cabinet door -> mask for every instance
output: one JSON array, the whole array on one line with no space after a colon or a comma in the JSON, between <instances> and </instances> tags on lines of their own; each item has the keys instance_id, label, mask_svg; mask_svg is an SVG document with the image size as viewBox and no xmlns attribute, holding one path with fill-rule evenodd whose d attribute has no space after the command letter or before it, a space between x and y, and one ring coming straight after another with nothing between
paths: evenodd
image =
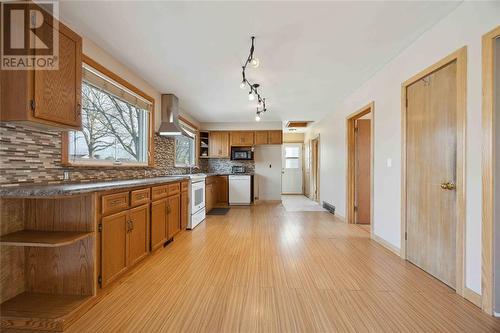
<instances>
[{"instance_id":1,"label":"cabinet door","mask_svg":"<svg viewBox=\"0 0 500 333\"><path fill-rule=\"evenodd\" d=\"M167 222L167 199L160 199L162 200L153 201L151 205L151 249L153 250L163 245L163 244L167 239L167 228L166 230Z\"/></svg>"},{"instance_id":2,"label":"cabinet door","mask_svg":"<svg viewBox=\"0 0 500 333\"><path fill-rule=\"evenodd\" d=\"M209 156L214 157L229 157L229 132L221 131L215 132L210 132L209 143Z\"/></svg>"},{"instance_id":3,"label":"cabinet door","mask_svg":"<svg viewBox=\"0 0 500 333\"><path fill-rule=\"evenodd\" d=\"M39 119L71 126L77 128L81 128L81 92L82 70L82 38L76 34L64 25L59 23L59 70L40 70L34 71L34 100L35 104L34 113L34 117ZM51 33L51 28L45 30ZM37 29L43 31L43 29Z\"/></svg>"},{"instance_id":4,"label":"cabinet door","mask_svg":"<svg viewBox=\"0 0 500 333\"><path fill-rule=\"evenodd\" d=\"M167 218L168 232L168 239L169 239L176 235L180 230L180 211L181 207L180 198L180 194L176 194L168 198L168 214Z\"/></svg>"},{"instance_id":5,"label":"cabinet door","mask_svg":"<svg viewBox=\"0 0 500 333\"><path fill-rule=\"evenodd\" d=\"M125 211L102 218L101 245L101 265L102 287L104 287L114 280L121 273L126 270L127 266L128 250L128 237L127 233L128 211Z\"/></svg>"},{"instance_id":6,"label":"cabinet door","mask_svg":"<svg viewBox=\"0 0 500 333\"><path fill-rule=\"evenodd\" d=\"M269 144L268 143L268 131L255 131L255 145Z\"/></svg>"},{"instance_id":7,"label":"cabinet door","mask_svg":"<svg viewBox=\"0 0 500 333\"><path fill-rule=\"evenodd\" d=\"M145 257L149 251L149 203L129 210L130 223L129 238L128 264L129 266L133 265Z\"/></svg>"},{"instance_id":8,"label":"cabinet door","mask_svg":"<svg viewBox=\"0 0 500 333\"><path fill-rule=\"evenodd\" d=\"M272 131L269 131L269 144L282 144L282 131L280 130L276 130Z\"/></svg>"},{"instance_id":9,"label":"cabinet door","mask_svg":"<svg viewBox=\"0 0 500 333\"><path fill-rule=\"evenodd\" d=\"M242 144L246 146L249 146L254 145L254 132L248 131L244 131L246 132L241 132Z\"/></svg>"},{"instance_id":10,"label":"cabinet door","mask_svg":"<svg viewBox=\"0 0 500 333\"><path fill-rule=\"evenodd\" d=\"M220 176L218 177L217 186L217 203L219 203L227 205L228 203L228 177L226 176Z\"/></svg>"},{"instance_id":11,"label":"cabinet door","mask_svg":"<svg viewBox=\"0 0 500 333\"><path fill-rule=\"evenodd\" d=\"M188 209L189 205L189 196L187 191L185 191L181 193L181 229L184 230L187 228L188 220L189 216L188 215L189 213Z\"/></svg>"},{"instance_id":12,"label":"cabinet door","mask_svg":"<svg viewBox=\"0 0 500 333\"><path fill-rule=\"evenodd\" d=\"M205 192L206 190L205 198L206 212L210 212L210 211L213 207L213 188L214 184L212 182L211 184L207 184L206 187Z\"/></svg>"}]
</instances>

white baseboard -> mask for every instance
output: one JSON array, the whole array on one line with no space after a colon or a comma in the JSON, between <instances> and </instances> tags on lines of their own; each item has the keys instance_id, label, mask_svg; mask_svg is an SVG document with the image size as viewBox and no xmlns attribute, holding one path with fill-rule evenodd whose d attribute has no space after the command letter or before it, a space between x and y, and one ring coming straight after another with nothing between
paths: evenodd
<instances>
[{"instance_id":1,"label":"white baseboard","mask_svg":"<svg viewBox=\"0 0 500 333\"><path fill-rule=\"evenodd\" d=\"M333 215L340 220L340 221L344 223L346 222L345 217L343 217L343 216L336 213Z\"/></svg>"},{"instance_id":2,"label":"white baseboard","mask_svg":"<svg viewBox=\"0 0 500 333\"><path fill-rule=\"evenodd\" d=\"M372 233L371 236L372 239L387 249L395 254L399 257L400 255L400 249L396 247L380 237Z\"/></svg>"}]
</instances>

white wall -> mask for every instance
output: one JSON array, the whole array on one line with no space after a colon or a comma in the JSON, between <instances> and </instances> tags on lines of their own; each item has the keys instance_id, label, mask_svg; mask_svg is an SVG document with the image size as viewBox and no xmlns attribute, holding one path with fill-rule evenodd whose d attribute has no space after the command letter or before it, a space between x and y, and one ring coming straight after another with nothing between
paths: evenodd
<instances>
[{"instance_id":1,"label":"white wall","mask_svg":"<svg viewBox=\"0 0 500 333\"><path fill-rule=\"evenodd\" d=\"M256 196L258 196L260 200L281 200L281 164L282 166L281 157L281 145L261 145L259 146L255 146L254 156L255 164L255 170L254 187Z\"/></svg>"},{"instance_id":2,"label":"white wall","mask_svg":"<svg viewBox=\"0 0 500 333\"><path fill-rule=\"evenodd\" d=\"M466 193L467 197L466 230L466 286L477 293L481 293L481 37L500 23L500 2L464 2L455 10L422 35L357 90L350 95L339 105L331 110L330 114L311 128L306 134L306 142L314 135L321 132L321 199L330 202L336 206L340 215L345 216L346 161L345 140L345 120L347 115L361 108L370 102L375 100L374 127L375 142L374 161L374 233L395 247L400 248L401 206L401 83L417 73L465 45L468 47L467 127ZM393 158L392 169L386 166L387 158Z\"/></svg>"},{"instance_id":3,"label":"white wall","mask_svg":"<svg viewBox=\"0 0 500 333\"><path fill-rule=\"evenodd\" d=\"M496 39L495 52L495 118L495 131L496 135L495 154L495 169L494 171L495 187L494 222L494 235L495 233L494 245L495 253L493 257L495 268L494 272L495 284L495 289L494 287L495 295L494 304L496 313L500 313L500 140L497 138L500 138L500 38Z\"/></svg>"},{"instance_id":4,"label":"white wall","mask_svg":"<svg viewBox=\"0 0 500 333\"><path fill-rule=\"evenodd\" d=\"M136 87L155 99L155 131L159 128L161 120L160 110L161 104L161 93L169 93L167 92L160 92L150 85L138 75L119 62L112 56L104 50L100 48L90 40L83 35L83 53ZM182 109L182 101L180 101L181 108L180 109L180 114L194 124L199 126L199 122L188 113Z\"/></svg>"}]
</instances>

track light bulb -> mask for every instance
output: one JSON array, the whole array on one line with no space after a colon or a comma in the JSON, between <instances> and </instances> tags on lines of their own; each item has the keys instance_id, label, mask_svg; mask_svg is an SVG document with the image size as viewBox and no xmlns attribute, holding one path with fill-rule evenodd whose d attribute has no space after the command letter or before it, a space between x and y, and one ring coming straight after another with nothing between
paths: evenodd
<instances>
[{"instance_id":1,"label":"track light bulb","mask_svg":"<svg viewBox=\"0 0 500 333\"><path fill-rule=\"evenodd\" d=\"M257 108L261 108L262 109L263 108L263 104L262 100L259 100L257 107Z\"/></svg>"},{"instance_id":2,"label":"track light bulb","mask_svg":"<svg viewBox=\"0 0 500 333\"><path fill-rule=\"evenodd\" d=\"M261 119L260 113L257 113L255 119L256 121L260 121Z\"/></svg>"},{"instance_id":3,"label":"track light bulb","mask_svg":"<svg viewBox=\"0 0 500 333\"><path fill-rule=\"evenodd\" d=\"M255 98L255 96L252 91L250 92L249 93L248 97L249 101L253 101Z\"/></svg>"},{"instance_id":4,"label":"track light bulb","mask_svg":"<svg viewBox=\"0 0 500 333\"><path fill-rule=\"evenodd\" d=\"M241 89L245 89L246 88L246 84L245 81L243 81L240 83L240 87Z\"/></svg>"},{"instance_id":5,"label":"track light bulb","mask_svg":"<svg viewBox=\"0 0 500 333\"><path fill-rule=\"evenodd\" d=\"M250 62L251 66L254 68L258 68L260 63L259 59L255 57L253 57Z\"/></svg>"}]
</instances>

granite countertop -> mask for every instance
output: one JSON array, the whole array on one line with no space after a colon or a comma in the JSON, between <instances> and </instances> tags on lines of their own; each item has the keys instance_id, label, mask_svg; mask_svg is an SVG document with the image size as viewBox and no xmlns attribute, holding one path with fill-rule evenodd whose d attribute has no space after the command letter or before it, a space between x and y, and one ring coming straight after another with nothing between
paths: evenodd
<instances>
[{"instance_id":1,"label":"granite countertop","mask_svg":"<svg viewBox=\"0 0 500 333\"><path fill-rule=\"evenodd\" d=\"M169 176L157 177L138 179L120 180L97 182L71 183L53 184L25 185L6 187L0 187L0 197L39 197L62 196L66 196L101 191L150 185L180 181L180 180L189 179L188 175L179 175L177 176Z\"/></svg>"},{"instance_id":2,"label":"granite countertop","mask_svg":"<svg viewBox=\"0 0 500 333\"><path fill-rule=\"evenodd\" d=\"M208 177L213 176L221 176L238 175L245 175L254 176L254 174L253 172L239 173L233 173L229 172L227 173L219 172L217 173L206 173L207 178Z\"/></svg>"}]
</instances>

